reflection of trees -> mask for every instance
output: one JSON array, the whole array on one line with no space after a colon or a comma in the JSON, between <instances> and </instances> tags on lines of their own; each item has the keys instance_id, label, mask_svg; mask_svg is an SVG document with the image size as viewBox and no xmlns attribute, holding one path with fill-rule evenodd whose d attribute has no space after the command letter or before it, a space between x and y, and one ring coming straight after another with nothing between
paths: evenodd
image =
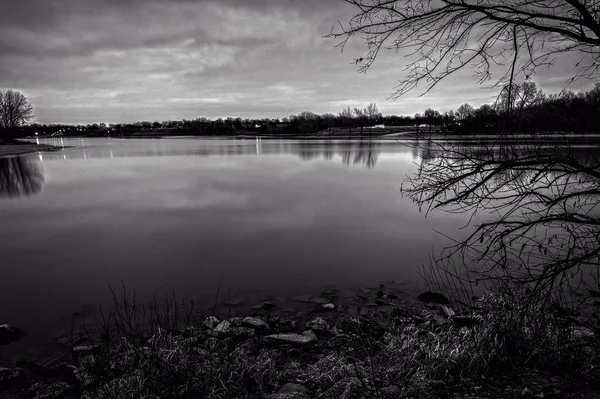
<instances>
[{"instance_id":1,"label":"reflection of trees","mask_svg":"<svg viewBox=\"0 0 600 399\"><path fill-rule=\"evenodd\" d=\"M552 298L559 292L571 291L574 283L588 282L597 277L600 259L600 152L596 150L530 142L526 144L495 144L479 146L434 144L439 157L423 162L417 177L411 178L403 191L417 204L427 210L440 209L450 212L473 214L473 228L467 238L443 250L437 258L434 266L448 275L470 283L485 282L489 283L508 282L528 285L532 295L542 298ZM477 278L465 277L466 268L477 269Z\"/></svg>"},{"instance_id":2,"label":"reflection of trees","mask_svg":"<svg viewBox=\"0 0 600 399\"><path fill-rule=\"evenodd\" d=\"M376 165L379 154L381 150L380 148L381 144L368 140L361 140L359 141L347 142L335 144L336 143L315 143L307 142L298 144L298 156L303 160L309 160L317 158L322 158L326 160L332 160L334 153L340 156L343 164L348 165L364 165L369 169L373 169Z\"/></svg>"},{"instance_id":3,"label":"reflection of trees","mask_svg":"<svg viewBox=\"0 0 600 399\"><path fill-rule=\"evenodd\" d=\"M34 194L40 191L44 182L44 177L41 169L37 163L31 158L27 157L5 157L0 159L0 197L9 197L26 196Z\"/></svg>"}]
</instances>

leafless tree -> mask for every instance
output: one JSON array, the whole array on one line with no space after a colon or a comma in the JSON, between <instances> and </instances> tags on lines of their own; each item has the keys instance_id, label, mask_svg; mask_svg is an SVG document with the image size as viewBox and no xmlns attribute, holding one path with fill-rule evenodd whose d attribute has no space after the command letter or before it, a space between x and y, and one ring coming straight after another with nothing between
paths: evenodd
<instances>
[{"instance_id":1,"label":"leafless tree","mask_svg":"<svg viewBox=\"0 0 600 399\"><path fill-rule=\"evenodd\" d=\"M0 129L12 129L28 123L34 119L33 108L29 101L22 93L11 90L0 90Z\"/></svg>"},{"instance_id":2,"label":"leafless tree","mask_svg":"<svg viewBox=\"0 0 600 399\"><path fill-rule=\"evenodd\" d=\"M391 97L395 99L422 84L426 87L425 94L445 78L462 69L471 68L481 83L491 80L494 85L503 86L508 82L514 82L519 75L526 79L543 65L552 65L557 55L568 54L574 61L572 73L568 78L571 82L581 78L596 79L600 76L600 0L344 0L358 9L356 15L346 23L339 23L338 29L334 27L328 36L339 39L339 46L343 48L350 39L357 36L367 44L368 53L356 61L361 72L366 72L376 59L382 49L401 52L408 57L402 78Z\"/></svg>"}]
</instances>

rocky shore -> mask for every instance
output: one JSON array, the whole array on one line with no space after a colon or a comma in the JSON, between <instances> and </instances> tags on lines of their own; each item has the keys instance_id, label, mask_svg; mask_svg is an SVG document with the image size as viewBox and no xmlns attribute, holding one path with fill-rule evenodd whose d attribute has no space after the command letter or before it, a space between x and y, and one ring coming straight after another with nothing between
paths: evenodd
<instances>
[{"instance_id":1,"label":"rocky shore","mask_svg":"<svg viewBox=\"0 0 600 399\"><path fill-rule=\"evenodd\" d=\"M0 397L57 398L106 398L149 397L224 398L250 397L278 399L293 398L583 398L597 397L597 388L588 375L578 374L574 368L565 374L527 361L519 362L505 353L511 343L502 339L502 298L490 294L475 301L468 311L464 305L454 307L449 299L438 293L424 292L415 300L405 298L388 286L382 284L375 287L363 288L351 298L341 298L337 290L327 290L317 295L296 297L297 308L282 308L275 302L265 301L254 305L248 315L233 314L233 310L241 301L226 301L227 313L197 314L185 323L175 319L172 310L154 314L142 323L126 306L107 311L103 329L92 331L80 330L60 338L57 343L69 349L72 360L56 365L45 365L22 361L10 367L0 368ZM584 343L596 338L594 332L579 329L577 339ZM20 338L18 330L2 335L4 345Z\"/></svg>"}]
</instances>

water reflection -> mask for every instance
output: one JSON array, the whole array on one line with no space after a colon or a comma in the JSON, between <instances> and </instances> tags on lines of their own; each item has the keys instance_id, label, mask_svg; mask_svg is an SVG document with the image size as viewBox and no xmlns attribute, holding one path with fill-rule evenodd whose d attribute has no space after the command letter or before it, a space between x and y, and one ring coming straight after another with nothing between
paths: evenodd
<instances>
[{"instance_id":1,"label":"water reflection","mask_svg":"<svg viewBox=\"0 0 600 399\"><path fill-rule=\"evenodd\" d=\"M33 195L40 191L44 182L44 177L39 162L29 157L20 156L16 157L0 157L0 198L8 198Z\"/></svg>"},{"instance_id":2,"label":"water reflection","mask_svg":"<svg viewBox=\"0 0 600 399\"><path fill-rule=\"evenodd\" d=\"M72 140L56 143L51 141L44 141L50 144L73 146L66 151L38 155L41 161L59 159L86 159L101 158L179 156L184 155L209 156L294 155L305 161L321 159L329 161L340 161L345 165L362 165L369 169L374 169L381 153L411 153L411 148L394 141L384 140L264 140L196 140L192 139L186 140L187 146L181 146L181 141L166 139L151 140L115 139L99 141L89 140Z\"/></svg>"}]
</instances>

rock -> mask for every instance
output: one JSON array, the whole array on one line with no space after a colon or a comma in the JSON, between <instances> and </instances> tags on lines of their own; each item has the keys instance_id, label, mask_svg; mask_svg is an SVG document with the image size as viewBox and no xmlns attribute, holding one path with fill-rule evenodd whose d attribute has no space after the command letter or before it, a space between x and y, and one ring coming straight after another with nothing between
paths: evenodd
<instances>
[{"instance_id":1,"label":"rock","mask_svg":"<svg viewBox=\"0 0 600 399\"><path fill-rule=\"evenodd\" d=\"M443 295L439 293L435 293L430 291L426 291L418 296L417 299L423 302L429 303L430 302L436 303L444 305L449 305L450 301Z\"/></svg>"},{"instance_id":2,"label":"rock","mask_svg":"<svg viewBox=\"0 0 600 399\"><path fill-rule=\"evenodd\" d=\"M440 306L440 311L441 315L449 319L456 315L455 311L451 308L444 306Z\"/></svg>"},{"instance_id":3,"label":"rock","mask_svg":"<svg viewBox=\"0 0 600 399\"><path fill-rule=\"evenodd\" d=\"M231 330L235 338L243 338L245 339L254 337L255 333L255 330L251 328L247 327L235 327Z\"/></svg>"},{"instance_id":4,"label":"rock","mask_svg":"<svg viewBox=\"0 0 600 399\"><path fill-rule=\"evenodd\" d=\"M589 328L581 326L574 326L569 329L574 339L594 339L595 335L594 331Z\"/></svg>"},{"instance_id":5,"label":"rock","mask_svg":"<svg viewBox=\"0 0 600 399\"><path fill-rule=\"evenodd\" d=\"M92 345L82 345L73 347L72 350L77 353L89 352L90 353L96 352L103 346L100 344L96 344Z\"/></svg>"},{"instance_id":6,"label":"rock","mask_svg":"<svg viewBox=\"0 0 600 399\"><path fill-rule=\"evenodd\" d=\"M35 394L34 399L54 399L58 397L62 397L70 388L68 384L61 382L50 383L38 382L30 387L30 391Z\"/></svg>"},{"instance_id":7,"label":"rock","mask_svg":"<svg viewBox=\"0 0 600 399\"><path fill-rule=\"evenodd\" d=\"M218 335L226 335L230 333L233 326L232 325L229 321L225 320L220 323L215 327L213 331Z\"/></svg>"},{"instance_id":8,"label":"rock","mask_svg":"<svg viewBox=\"0 0 600 399\"><path fill-rule=\"evenodd\" d=\"M521 391L521 396L525 397L529 397L533 396L533 392L526 387Z\"/></svg>"},{"instance_id":9,"label":"rock","mask_svg":"<svg viewBox=\"0 0 600 399\"><path fill-rule=\"evenodd\" d=\"M378 298L384 298L384 294L385 295L383 291L378 291L376 295L377 295Z\"/></svg>"},{"instance_id":10,"label":"rock","mask_svg":"<svg viewBox=\"0 0 600 399\"><path fill-rule=\"evenodd\" d=\"M265 337L266 340L277 344L286 344L298 346L304 346L311 343L315 342L317 339L316 335L311 331L309 329L310 333L308 331L302 334L290 333L285 333L275 334L269 335Z\"/></svg>"},{"instance_id":11,"label":"rock","mask_svg":"<svg viewBox=\"0 0 600 399\"><path fill-rule=\"evenodd\" d=\"M25 333L21 330L7 324L2 324L4 325L0 325L0 345L7 345L18 340L23 337Z\"/></svg>"},{"instance_id":12,"label":"rock","mask_svg":"<svg viewBox=\"0 0 600 399\"><path fill-rule=\"evenodd\" d=\"M365 294L370 294L371 290L367 288L363 288L365 287L361 288L361 292Z\"/></svg>"},{"instance_id":13,"label":"rock","mask_svg":"<svg viewBox=\"0 0 600 399\"><path fill-rule=\"evenodd\" d=\"M374 301L376 305L381 306L394 306L393 304L382 300L377 299L377 300Z\"/></svg>"},{"instance_id":14,"label":"rock","mask_svg":"<svg viewBox=\"0 0 600 399\"><path fill-rule=\"evenodd\" d=\"M324 312L333 311L337 308L336 307L333 303L324 303L326 304L319 305L315 310L315 312Z\"/></svg>"},{"instance_id":15,"label":"rock","mask_svg":"<svg viewBox=\"0 0 600 399\"><path fill-rule=\"evenodd\" d=\"M25 375L23 369L19 367L9 368L4 367L0 367L0 387L5 388L11 389L18 388L22 388L26 384L26 380Z\"/></svg>"},{"instance_id":16,"label":"rock","mask_svg":"<svg viewBox=\"0 0 600 399\"><path fill-rule=\"evenodd\" d=\"M202 328L207 329L211 330L215 328L220 322L215 316L210 316L206 318L202 324Z\"/></svg>"},{"instance_id":17,"label":"rock","mask_svg":"<svg viewBox=\"0 0 600 399\"><path fill-rule=\"evenodd\" d=\"M255 328L253 329L263 330L268 329L268 327L267 323L266 323L260 319L253 317L247 317L242 320L242 325L246 327Z\"/></svg>"},{"instance_id":18,"label":"rock","mask_svg":"<svg viewBox=\"0 0 600 399\"><path fill-rule=\"evenodd\" d=\"M282 394L297 393L295 392L302 393L307 393L308 389L304 386L299 384L292 383L288 383L284 385L278 390L277 394Z\"/></svg>"},{"instance_id":19,"label":"rock","mask_svg":"<svg viewBox=\"0 0 600 399\"><path fill-rule=\"evenodd\" d=\"M334 336L336 336L340 334L342 332L335 326L330 329L329 328L329 333Z\"/></svg>"},{"instance_id":20,"label":"rock","mask_svg":"<svg viewBox=\"0 0 600 399\"><path fill-rule=\"evenodd\" d=\"M387 296L388 299L399 300L400 298L400 297L394 294L392 294L388 293Z\"/></svg>"},{"instance_id":21,"label":"rock","mask_svg":"<svg viewBox=\"0 0 600 399\"><path fill-rule=\"evenodd\" d=\"M322 317L318 317L306 324L306 327L313 331L318 335L323 335L327 333L330 328L330 326Z\"/></svg>"},{"instance_id":22,"label":"rock","mask_svg":"<svg viewBox=\"0 0 600 399\"><path fill-rule=\"evenodd\" d=\"M243 318L239 317L232 317L234 318L230 318L229 321L233 326L238 327L242 326L242 324Z\"/></svg>"}]
</instances>

